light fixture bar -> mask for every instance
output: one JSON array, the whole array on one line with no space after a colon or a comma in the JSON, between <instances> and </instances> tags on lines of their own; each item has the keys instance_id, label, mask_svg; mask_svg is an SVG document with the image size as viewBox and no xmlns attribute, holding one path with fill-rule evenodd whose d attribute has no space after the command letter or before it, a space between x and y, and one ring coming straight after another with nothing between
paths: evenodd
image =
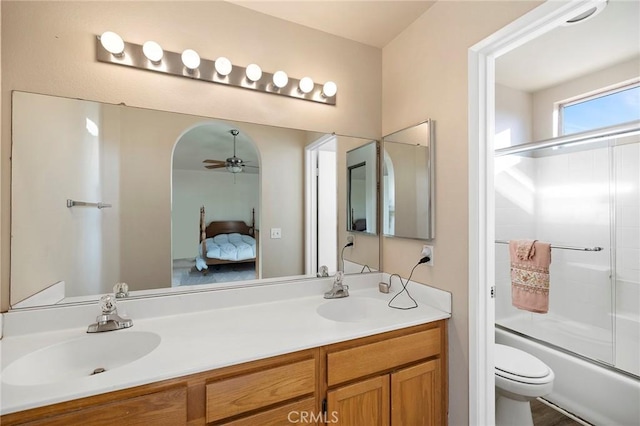
<instances>
[{"instance_id":1,"label":"light fixture bar","mask_svg":"<svg viewBox=\"0 0 640 426\"><path fill-rule=\"evenodd\" d=\"M323 94L323 84L314 83L313 88L309 93L303 93L299 88L300 80L289 77L287 85L279 89L273 82L273 74L263 71L260 79L254 82L247 78L245 67L233 65L230 73L223 77L215 71L215 61L202 58L197 69L190 70L182 62L181 53L165 51L161 60L155 63L148 59L143 52L143 46L134 43L124 42L124 52L117 56L108 51L101 45L100 36L96 36L96 43L97 61L120 65L152 71L214 83L223 84L268 93L331 105L336 105L336 94L328 97Z\"/></svg>"}]
</instances>

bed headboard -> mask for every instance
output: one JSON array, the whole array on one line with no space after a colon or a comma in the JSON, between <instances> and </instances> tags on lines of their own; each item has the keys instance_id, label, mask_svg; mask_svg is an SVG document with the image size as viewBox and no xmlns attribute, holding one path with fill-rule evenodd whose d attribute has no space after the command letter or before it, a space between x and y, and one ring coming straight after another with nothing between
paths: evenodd
<instances>
[{"instance_id":1,"label":"bed headboard","mask_svg":"<svg viewBox=\"0 0 640 426\"><path fill-rule=\"evenodd\" d=\"M252 209L252 224L248 225L243 221L212 221L205 228L205 216L204 207L201 207L200 212L200 241L202 242L204 239L213 237L220 234L237 233L253 236L255 228L255 209Z\"/></svg>"}]
</instances>

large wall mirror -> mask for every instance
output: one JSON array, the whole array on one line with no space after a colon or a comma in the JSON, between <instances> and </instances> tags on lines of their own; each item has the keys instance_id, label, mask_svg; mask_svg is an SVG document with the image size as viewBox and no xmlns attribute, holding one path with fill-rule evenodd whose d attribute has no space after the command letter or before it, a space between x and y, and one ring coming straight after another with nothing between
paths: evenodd
<instances>
[{"instance_id":1,"label":"large wall mirror","mask_svg":"<svg viewBox=\"0 0 640 426\"><path fill-rule=\"evenodd\" d=\"M427 240L433 239L435 235L434 220L434 203L435 173L434 169L435 159L435 125L432 119L416 125L399 131L383 137L382 192L383 235L388 236Z\"/></svg>"},{"instance_id":2,"label":"large wall mirror","mask_svg":"<svg viewBox=\"0 0 640 426\"><path fill-rule=\"evenodd\" d=\"M95 301L102 294L113 292L114 283L127 282L131 297L244 285L258 285L288 279L317 276L320 264L310 260L310 253L320 254L337 265L344 240L343 194L346 190L346 176L338 171L346 164L346 151L368 143L367 139L189 115L13 91L12 108L12 185L11 308L15 308ZM333 190L319 197L314 207L335 221L323 234L333 234L330 247L311 238L307 217L314 216L304 198L308 191L306 153L311 144L330 137L335 148L331 159L335 173ZM354 265L348 273L380 269L378 239L369 239L365 247L346 250L343 254Z\"/></svg>"}]
</instances>

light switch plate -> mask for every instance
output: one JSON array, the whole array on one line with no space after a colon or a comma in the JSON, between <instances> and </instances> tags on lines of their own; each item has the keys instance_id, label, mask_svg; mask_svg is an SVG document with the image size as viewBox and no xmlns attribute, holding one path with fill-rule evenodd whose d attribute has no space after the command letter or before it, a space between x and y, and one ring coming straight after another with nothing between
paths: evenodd
<instances>
[{"instance_id":1,"label":"light switch plate","mask_svg":"<svg viewBox=\"0 0 640 426\"><path fill-rule=\"evenodd\" d=\"M271 239L280 239L281 237L281 228L271 228L270 233Z\"/></svg>"}]
</instances>

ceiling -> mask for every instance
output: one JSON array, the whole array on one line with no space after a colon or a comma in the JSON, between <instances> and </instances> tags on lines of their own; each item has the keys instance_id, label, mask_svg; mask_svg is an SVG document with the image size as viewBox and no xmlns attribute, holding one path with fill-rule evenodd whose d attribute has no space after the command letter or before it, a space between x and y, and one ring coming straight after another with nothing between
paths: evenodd
<instances>
[{"instance_id":1,"label":"ceiling","mask_svg":"<svg viewBox=\"0 0 640 426\"><path fill-rule=\"evenodd\" d=\"M196 127L186 132L179 140L174 150L173 163L173 169L205 171L213 173L227 172L225 168L213 169L206 169L203 160L208 159L220 160L224 161L228 158L233 156L233 137L229 131L234 127L223 123L208 123ZM247 165L244 170L245 173L255 174L259 172L259 160L257 152L251 140L241 132L236 138L236 156L242 159Z\"/></svg>"},{"instance_id":2,"label":"ceiling","mask_svg":"<svg viewBox=\"0 0 640 426\"><path fill-rule=\"evenodd\" d=\"M577 24L559 27L496 59L496 81L506 86L529 92L534 92L613 65L640 56L640 2L625 0L609 0L609 3L603 11L592 18Z\"/></svg>"},{"instance_id":3,"label":"ceiling","mask_svg":"<svg viewBox=\"0 0 640 426\"><path fill-rule=\"evenodd\" d=\"M349 1L335 0L315 1L311 0L287 1L260 1L226 0L229 2L275 17L371 46L381 48L385 46L436 2L419 0L407 1L379 1L365 0Z\"/></svg>"}]
</instances>

